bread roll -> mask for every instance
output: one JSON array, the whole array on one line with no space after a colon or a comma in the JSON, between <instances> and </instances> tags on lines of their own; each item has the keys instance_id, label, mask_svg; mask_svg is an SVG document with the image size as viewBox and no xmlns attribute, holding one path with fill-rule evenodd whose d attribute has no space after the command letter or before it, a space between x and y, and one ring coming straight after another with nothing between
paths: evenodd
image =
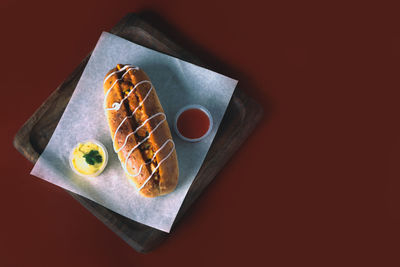
<instances>
[{"instance_id":1,"label":"bread roll","mask_svg":"<svg viewBox=\"0 0 400 267\"><path fill-rule=\"evenodd\" d=\"M118 156L127 177L136 187L142 196L149 197L155 197L167 194L174 190L178 181L178 165L175 147L165 115L155 90L148 76L140 69L131 65L118 64L115 68L109 71L104 80L104 107L114 145L114 149Z\"/></svg>"}]
</instances>

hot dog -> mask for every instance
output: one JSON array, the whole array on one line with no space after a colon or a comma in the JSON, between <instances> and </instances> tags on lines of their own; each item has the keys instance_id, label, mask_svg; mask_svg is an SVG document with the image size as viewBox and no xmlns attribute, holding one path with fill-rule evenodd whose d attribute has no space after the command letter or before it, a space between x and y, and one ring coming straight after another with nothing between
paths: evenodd
<instances>
[{"instance_id":1,"label":"hot dog","mask_svg":"<svg viewBox=\"0 0 400 267\"><path fill-rule=\"evenodd\" d=\"M127 177L136 187L140 194L146 197L154 197L167 194L173 191L177 185L179 172L175 147L164 112L152 83L144 71L135 66L118 64L115 68L109 71L104 78L104 108L108 122L115 152L116 152Z\"/></svg>"}]
</instances>

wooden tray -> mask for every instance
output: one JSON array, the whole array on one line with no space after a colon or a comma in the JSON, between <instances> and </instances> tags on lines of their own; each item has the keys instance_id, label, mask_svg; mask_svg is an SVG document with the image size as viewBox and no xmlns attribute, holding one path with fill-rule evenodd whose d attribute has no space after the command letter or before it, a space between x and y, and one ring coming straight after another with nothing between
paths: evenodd
<instances>
[{"instance_id":1,"label":"wooden tray","mask_svg":"<svg viewBox=\"0 0 400 267\"><path fill-rule=\"evenodd\" d=\"M237 88L234 93L213 143L198 174L189 190L175 221L171 231L173 232L175 225L205 188L213 179L252 131L257 123L261 119L263 111L260 105L243 93ZM90 56L89 54L65 81L60 85L19 130L14 139L14 147L33 163L35 163L49 141L87 63ZM166 238L168 234L131 220L79 195L66 191L71 195L106 225L136 250L143 253L152 250ZM198 65L204 66L200 61L178 46L144 21L137 14L127 14L116 26L112 28L111 33L136 43Z\"/></svg>"}]
</instances>

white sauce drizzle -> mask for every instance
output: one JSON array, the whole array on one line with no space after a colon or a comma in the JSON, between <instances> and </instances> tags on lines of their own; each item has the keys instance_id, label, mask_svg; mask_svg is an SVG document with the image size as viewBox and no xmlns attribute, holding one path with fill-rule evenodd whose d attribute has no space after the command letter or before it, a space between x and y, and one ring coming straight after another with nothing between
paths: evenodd
<instances>
[{"instance_id":1,"label":"white sauce drizzle","mask_svg":"<svg viewBox=\"0 0 400 267\"><path fill-rule=\"evenodd\" d=\"M138 189L139 192L147 183L158 169L163 162L171 155L175 148L175 145L172 139L168 139L164 144L162 147L168 142L170 142L172 143L172 147L168 155L159 162L157 166L146 180ZM159 151L155 152L158 153L158 152Z\"/></svg>"},{"instance_id":2,"label":"white sauce drizzle","mask_svg":"<svg viewBox=\"0 0 400 267\"><path fill-rule=\"evenodd\" d=\"M127 158L128 159L134 150L142 144L147 140L149 139L151 134L166 120L165 118L159 122L154 129L150 132L148 136L141 141L129 151ZM127 170L127 160L126 160L123 166L124 170L131 176L137 176L132 174Z\"/></svg>"},{"instance_id":3,"label":"white sauce drizzle","mask_svg":"<svg viewBox=\"0 0 400 267\"><path fill-rule=\"evenodd\" d=\"M106 111L109 110L119 110L120 107L122 103L130 94L130 92L127 97L126 97L119 103L116 102L112 104L112 108L107 108L106 105L106 101L108 97L108 95L117 82L123 80L123 78L131 69L135 70L139 70L139 68L137 67L132 67L131 65L127 65L117 71L115 71L108 75L104 80L103 84L105 84L108 79L113 75L122 71L125 70L125 73L119 79L115 80L115 81L108 90L105 95L104 102L104 108ZM132 89L131 93L133 91Z\"/></svg>"},{"instance_id":4,"label":"white sauce drizzle","mask_svg":"<svg viewBox=\"0 0 400 267\"><path fill-rule=\"evenodd\" d=\"M166 146L168 142L172 142L172 143L174 147L173 141L170 139L168 139L156 152L153 156L149 162L141 164L141 165L137 174L136 175L132 175L130 176L135 177L139 175L141 171L143 166L146 165L150 164L155 158L156 156L159 152L160 151Z\"/></svg>"},{"instance_id":5,"label":"white sauce drizzle","mask_svg":"<svg viewBox=\"0 0 400 267\"><path fill-rule=\"evenodd\" d=\"M132 118L136 112L143 103L148 97L150 93L153 88L152 84L150 83L151 87L144 98L135 109L132 113L132 115L125 117L119 125L116 130L113 137L113 141L114 151L118 153L121 149L125 146L127 138L126 139L124 145L117 151L115 147L115 143L116 135L118 131L122 125L128 118ZM139 84L138 82L132 90L127 96L129 96L131 92L133 92ZM126 97L117 105L121 106L122 102L128 97ZM141 84L144 82L148 82L150 81L141 81L140 84ZM140 128L144 125L145 121L140 127L137 127ZM134 133L136 133L136 130L138 130L137 128L135 131ZM115 102L113 105L116 104ZM163 113L165 117L165 115L163 112L162 115ZM131 132L129 135L132 134ZM147 123L147 120L146 121Z\"/></svg>"},{"instance_id":6,"label":"white sauce drizzle","mask_svg":"<svg viewBox=\"0 0 400 267\"><path fill-rule=\"evenodd\" d=\"M162 115L164 118L163 122L165 119L166 118L164 113L160 112L153 115L147 119L138 127L133 132L129 133L126 137L123 145L117 150L115 147L115 142L114 145L114 151L117 153L125 146L130 135L134 134L141 128L150 120L154 118L159 115ZM124 118L120 125L117 129L114 135L113 143L115 140L116 134L120 127L127 118L132 118L132 115Z\"/></svg>"},{"instance_id":7,"label":"white sauce drizzle","mask_svg":"<svg viewBox=\"0 0 400 267\"><path fill-rule=\"evenodd\" d=\"M154 154L150 161L146 163L141 164L140 168L136 174L131 174L127 169L127 162L133 151L150 138L151 134L165 121L166 121L166 117L164 113L160 112L153 115L147 119L139 126L132 132L127 135L125 139L124 144L118 149L116 149L115 142L116 137L117 133L122 125L128 118L132 118L138 109L148 97L153 87L152 83L148 80L144 80L137 83L128 94L127 96L123 98L120 102L114 102L111 108L106 107L107 98L110 92L117 82L123 80L123 78L131 69L136 70L140 69L131 65L126 65L118 71L115 71L108 75L104 80L104 85L108 79L115 74L121 72L125 70L125 73L118 79L114 82L108 90L105 95L104 102L104 111L113 110L119 110L122 104L138 86L142 84L147 83L151 86L146 95L143 99L135 109L130 116L126 116L119 125L116 130L113 136L113 147L115 152L118 153L127 143L128 137L134 134L148 122L156 117L161 115L163 118L146 137L130 150L126 158L125 163L121 163L124 170L129 176L134 177L138 176L141 172L144 165L148 165L155 159L157 154L170 142L172 143L172 147L170 151L167 156L162 159L157 165L149 176L141 186L136 190L140 191L147 183L158 169L163 162L171 155L175 148L175 145L172 139L168 139Z\"/></svg>"}]
</instances>

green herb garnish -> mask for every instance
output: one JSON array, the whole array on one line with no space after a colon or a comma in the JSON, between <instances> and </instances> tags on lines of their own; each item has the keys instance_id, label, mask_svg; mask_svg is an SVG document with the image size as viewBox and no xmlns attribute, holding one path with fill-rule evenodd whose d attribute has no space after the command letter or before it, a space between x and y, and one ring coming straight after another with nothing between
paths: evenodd
<instances>
[{"instance_id":1,"label":"green herb garnish","mask_svg":"<svg viewBox=\"0 0 400 267\"><path fill-rule=\"evenodd\" d=\"M89 153L84 155L85 160L89 165L93 165L97 163L101 163L102 161L102 157L97 150L91 150Z\"/></svg>"}]
</instances>

